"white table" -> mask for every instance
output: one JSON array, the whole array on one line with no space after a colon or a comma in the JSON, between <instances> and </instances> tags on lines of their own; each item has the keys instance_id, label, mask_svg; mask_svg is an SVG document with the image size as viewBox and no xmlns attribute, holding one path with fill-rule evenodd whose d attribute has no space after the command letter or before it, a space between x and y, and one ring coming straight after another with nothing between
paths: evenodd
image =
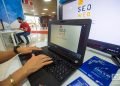
<instances>
[{"instance_id":1,"label":"white table","mask_svg":"<svg viewBox=\"0 0 120 86\"><path fill-rule=\"evenodd\" d=\"M0 51L4 51L8 49L8 48L12 48L14 46L14 42L11 37L11 34L14 33L21 32L21 30L3 30L5 31L0 31ZM13 43L12 44L12 42L13 42Z\"/></svg>"},{"instance_id":2,"label":"white table","mask_svg":"<svg viewBox=\"0 0 120 86\"><path fill-rule=\"evenodd\" d=\"M18 57L17 56L10 61L2 66L0 66L0 71L2 71L1 73L0 74L0 78L1 76L0 80L1 80L9 76L9 74L10 74L21 67L22 66L20 61ZM108 54L106 54L96 50L89 48L87 48L85 55L84 62L91 58L91 57L96 56L97 56L109 62L114 64L114 63L110 58L112 57ZM62 86L66 86L67 85L79 77L81 77L91 86L99 86L97 84L84 74L78 70L77 70L73 73L74 74L70 76L62 85ZM110 85L111 86L120 86L120 80L113 80ZM36 44L37 47L42 47L47 45L47 43L45 42L41 43L43 42ZM30 86L29 82L28 81L22 86ZM117 74L120 74L120 70L118 70ZM1 70L1 67L4 67L3 70Z\"/></svg>"},{"instance_id":3,"label":"white table","mask_svg":"<svg viewBox=\"0 0 120 86\"><path fill-rule=\"evenodd\" d=\"M90 48L87 47L85 55L84 62L91 58L91 57L96 56L104 60L114 64L114 62L110 59L111 57L111 55L98 51L94 49ZM66 86L67 85L79 77L81 77L91 86L100 86L98 85L88 77L80 71L79 70L75 70L77 71L72 75L71 74L70 78L65 81L65 84L64 82L62 86ZM120 79L119 77L119 80L112 80L111 84L109 85L112 86L120 86ZM120 68L117 73L119 76L120 77Z\"/></svg>"}]
</instances>

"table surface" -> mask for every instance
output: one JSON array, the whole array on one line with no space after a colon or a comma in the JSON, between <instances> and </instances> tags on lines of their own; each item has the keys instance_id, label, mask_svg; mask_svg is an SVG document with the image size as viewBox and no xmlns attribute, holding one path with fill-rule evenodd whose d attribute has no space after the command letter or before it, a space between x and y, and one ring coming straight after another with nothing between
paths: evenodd
<instances>
[{"instance_id":1,"label":"table surface","mask_svg":"<svg viewBox=\"0 0 120 86\"><path fill-rule=\"evenodd\" d=\"M0 31L0 33L8 33L17 32L21 32L23 30L2 30L4 31Z\"/></svg>"},{"instance_id":2,"label":"table surface","mask_svg":"<svg viewBox=\"0 0 120 86\"><path fill-rule=\"evenodd\" d=\"M0 80L2 80L9 76L9 74L13 73L15 71L21 67L22 65L18 57L19 56L15 56L14 58L7 62L1 65L0 66ZM96 50L89 48L87 48L86 51L85 55L84 62L91 58L91 57L96 56L97 56L103 59L104 60L114 64L114 63L110 58L112 57L108 54L106 54ZM66 86L73 81L79 77L81 77L91 86L98 86L97 84L84 74L78 70L76 70L62 85L62 86ZM120 86L120 80L113 80L110 85L111 86ZM38 47L42 47L47 45L47 43L45 42L40 42L42 43L37 43L36 46ZM26 83L23 84L23 86L30 86L29 82L26 80ZM120 74L120 70L118 70L117 74Z\"/></svg>"}]
</instances>

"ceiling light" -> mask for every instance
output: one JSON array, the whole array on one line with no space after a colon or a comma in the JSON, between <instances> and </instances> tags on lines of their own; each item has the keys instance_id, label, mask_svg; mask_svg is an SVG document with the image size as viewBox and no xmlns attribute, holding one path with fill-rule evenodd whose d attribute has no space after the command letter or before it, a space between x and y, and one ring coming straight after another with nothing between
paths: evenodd
<instances>
[{"instance_id":1,"label":"ceiling light","mask_svg":"<svg viewBox=\"0 0 120 86\"><path fill-rule=\"evenodd\" d=\"M50 2L52 0L43 0L46 2Z\"/></svg>"},{"instance_id":2,"label":"ceiling light","mask_svg":"<svg viewBox=\"0 0 120 86\"><path fill-rule=\"evenodd\" d=\"M51 13L55 13L57 12L53 12Z\"/></svg>"},{"instance_id":3,"label":"ceiling light","mask_svg":"<svg viewBox=\"0 0 120 86\"><path fill-rule=\"evenodd\" d=\"M40 14L44 14L46 13L42 13Z\"/></svg>"},{"instance_id":4,"label":"ceiling light","mask_svg":"<svg viewBox=\"0 0 120 86\"><path fill-rule=\"evenodd\" d=\"M49 9L45 8L43 10L47 11Z\"/></svg>"}]
</instances>

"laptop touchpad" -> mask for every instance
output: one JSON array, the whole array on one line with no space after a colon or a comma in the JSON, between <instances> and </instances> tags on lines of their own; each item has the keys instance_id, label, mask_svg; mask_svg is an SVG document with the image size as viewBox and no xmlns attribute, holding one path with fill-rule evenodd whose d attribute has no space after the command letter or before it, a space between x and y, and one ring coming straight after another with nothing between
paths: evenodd
<instances>
[{"instance_id":1,"label":"laptop touchpad","mask_svg":"<svg viewBox=\"0 0 120 86\"><path fill-rule=\"evenodd\" d=\"M41 86L39 85L46 86L60 86L60 83L49 73L42 69L30 75L29 78L31 85L32 86Z\"/></svg>"}]
</instances>

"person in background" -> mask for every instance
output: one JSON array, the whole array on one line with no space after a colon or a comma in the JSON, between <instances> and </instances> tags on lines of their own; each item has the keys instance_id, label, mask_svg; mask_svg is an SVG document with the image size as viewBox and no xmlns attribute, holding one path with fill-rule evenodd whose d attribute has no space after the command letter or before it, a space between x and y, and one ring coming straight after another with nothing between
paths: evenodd
<instances>
[{"instance_id":1,"label":"person in background","mask_svg":"<svg viewBox=\"0 0 120 86\"><path fill-rule=\"evenodd\" d=\"M27 42L26 45L29 44L29 40L27 36L30 35L31 29L28 23L24 21L21 17L18 17L17 19L20 24L20 30L25 31L23 32L17 33L16 36L17 36L20 43L19 44L23 43L23 39L22 41L21 36L24 36Z\"/></svg>"},{"instance_id":2,"label":"person in background","mask_svg":"<svg viewBox=\"0 0 120 86\"><path fill-rule=\"evenodd\" d=\"M0 86L21 86L22 82L26 78L32 73L40 69L44 66L52 63L53 62L50 57L40 54L42 55L34 56L36 55L32 55L31 59L28 60L25 65L18 70L12 74L6 79L2 81L0 81ZM24 54L32 52L32 50L42 50L35 47L22 47L16 48L18 47L14 48L14 50L6 51L7 52L0 51L0 64L7 61L13 57L17 54L20 53Z\"/></svg>"}]
</instances>

